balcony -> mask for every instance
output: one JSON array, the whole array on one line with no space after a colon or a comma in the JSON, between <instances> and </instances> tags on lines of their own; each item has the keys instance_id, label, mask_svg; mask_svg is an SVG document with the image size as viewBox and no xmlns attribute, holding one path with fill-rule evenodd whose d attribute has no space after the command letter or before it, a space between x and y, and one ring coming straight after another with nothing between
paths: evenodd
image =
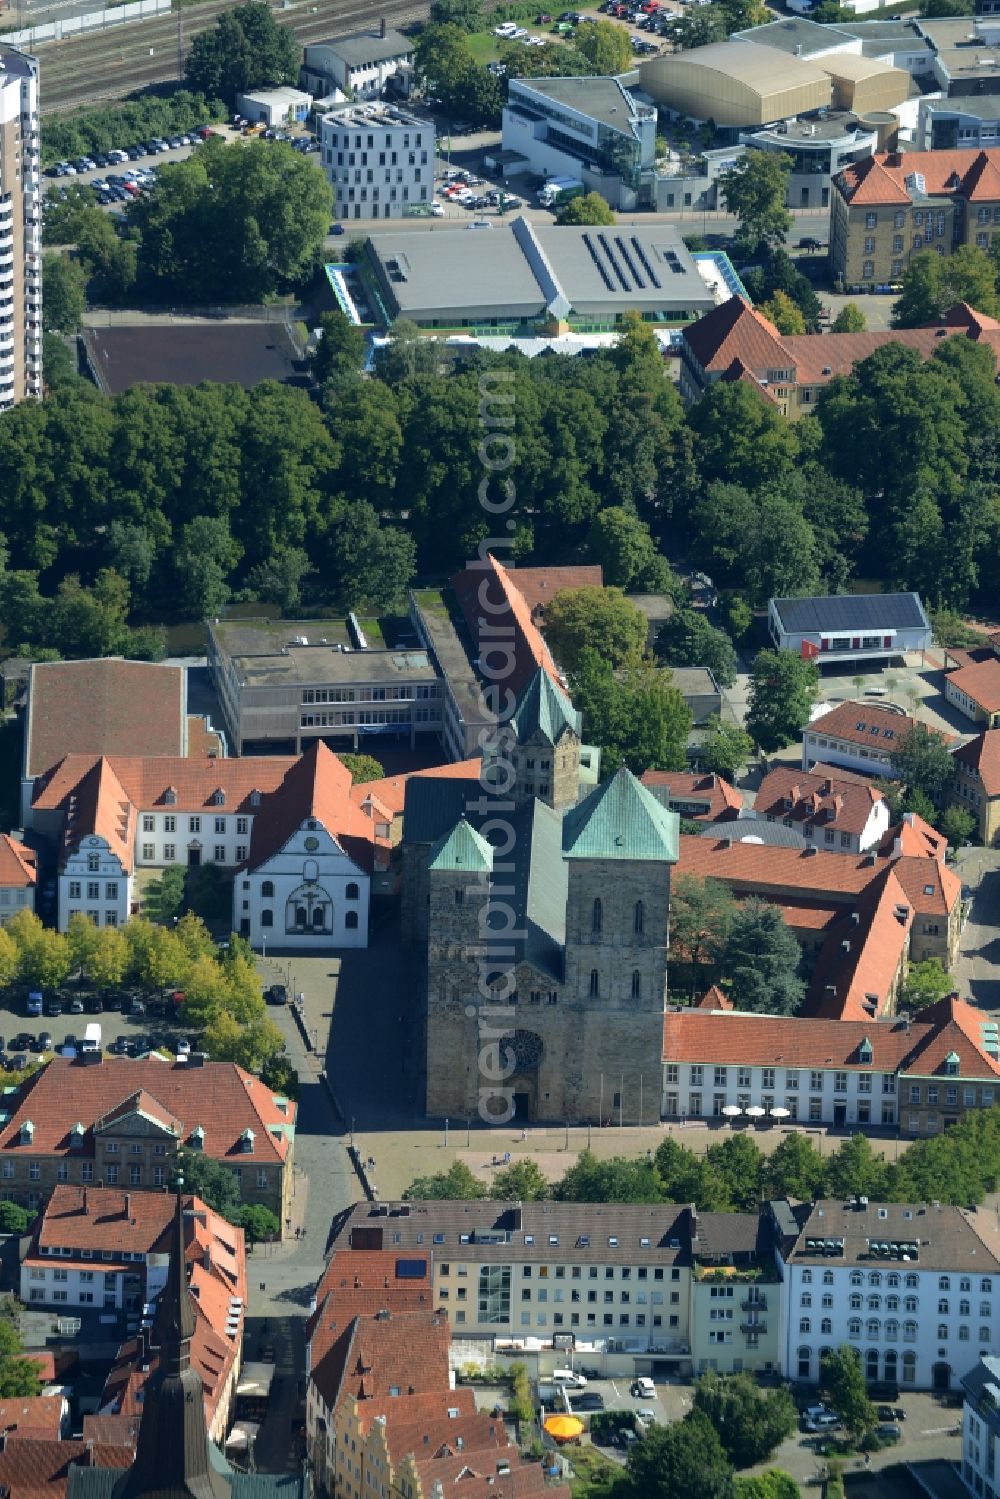
<instances>
[{"instance_id":1,"label":"balcony","mask_svg":"<svg viewBox=\"0 0 1000 1499\"><path fill-rule=\"evenodd\" d=\"M767 1307L767 1298L762 1296L756 1299L747 1299L741 1302L741 1310L745 1312L760 1311L766 1311Z\"/></svg>"},{"instance_id":2,"label":"balcony","mask_svg":"<svg viewBox=\"0 0 1000 1499\"><path fill-rule=\"evenodd\" d=\"M747 1336L766 1336L768 1329L766 1322L753 1322L749 1323L742 1323L740 1329L743 1334Z\"/></svg>"}]
</instances>

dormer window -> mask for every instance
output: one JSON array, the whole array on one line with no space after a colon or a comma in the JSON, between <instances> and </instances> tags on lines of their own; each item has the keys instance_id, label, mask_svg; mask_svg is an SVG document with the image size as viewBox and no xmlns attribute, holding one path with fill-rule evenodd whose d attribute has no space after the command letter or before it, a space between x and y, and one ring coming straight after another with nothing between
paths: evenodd
<instances>
[{"instance_id":1,"label":"dormer window","mask_svg":"<svg viewBox=\"0 0 1000 1499\"><path fill-rule=\"evenodd\" d=\"M84 1139L85 1129L81 1121L77 1121L72 1127L70 1133L70 1144L72 1149L77 1149L81 1147Z\"/></svg>"},{"instance_id":2,"label":"dormer window","mask_svg":"<svg viewBox=\"0 0 1000 1499\"><path fill-rule=\"evenodd\" d=\"M861 1043L859 1049L859 1058L862 1063L869 1064L873 1061L873 1049L869 1038L865 1037Z\"/></svg>"},{"instance_id":3,"label":"dormer window","mask_svg":"<svg viewBox=\"0 0 1000 1499\"><path fill-rule=\"evenodd\" d=\"M250 804L254 807L259 807L261 803L261 792L255 788L250 792Z\"/></svg>"},{"instance_id":4,"label":"dormer window","mask_svg":"<svg viewBox=\"0 0 1000 1499\"><path fill-rule=\"evenodd\" d=\"M192 1131L190 1138L190 1145L193 1150L200 1151L204 1149L204 1143L205 1133L203 1127L197 1125Z\"/></svg>"},{"instance_id":5,"label":"dormer window","mask_svg":"<svg viewBox=\"0 0 1000 1499\"><path fill-rule=\"evenodd\" d=\"M243 1153L252 1153L254 1148L255 1136L253 1129L246 1128L240 1137L240 1148Z\"/></svg>"},{"instance_id":6,"label":"dormer window","mask_svg":"<svg viewBox=\"0 0 1000 1499\"><path fill-rule=\"evenodd\" d=\"M21 1126L20 1133L20 1143L23 1145L32 1145L35 1126L30 1119L24 1121Z\"/></svg>"},{"instance_id":7,"label":"dormer window","mask_svg":"<svg viewBox=\"0 0 1000 1499\"><path fill-rule=\"evenodd\" d=\"M956 1052L952 1051L945 1057L945 1071L947 1076L958 1076L960 1067L960 1060Z\"/></svg>"},{"instance_id":8,"label":"dormer window","mask_svg":"<svg viewBox=\"0 0 1000 1499\"><path fill-rule=\"evenodd\" d=\"M213 794L212 800L214 805L220 806L225 804L226 796L224 789L217 787Z\"/></svg>"},{"instance_id":9,"label":"dormer window","mask_svg":"<svg viewBox=\"0 0 1000 1499\"><path fill-rule=\"evenodd\" d=\"M164 796L164 802L168 805L175 805L177 801L177 792L175 788L170 785L166 790Z\"/></svg>"}]
</instances>

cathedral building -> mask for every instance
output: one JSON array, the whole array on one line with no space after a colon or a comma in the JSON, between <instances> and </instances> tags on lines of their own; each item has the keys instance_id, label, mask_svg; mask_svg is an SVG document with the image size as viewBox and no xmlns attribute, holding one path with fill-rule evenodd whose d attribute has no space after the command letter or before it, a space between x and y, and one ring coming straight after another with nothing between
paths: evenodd
<instances>
[{"instance_id":1,"label":"cathedral building","mask_svg":"<svg viewBox=\"0 0 1000 1499\"><path fill-rule=\"evenodd\" d=\"M625 769L581 795L580 718L549 674L540 669L526 687L512 715L504 769L486 757L479 780L411 781L407 788L404 822L403 922L405 938L426 948L426 1110L430 1116L532 1121L655 1121L659 1116L671 869L678 857L679 818Z\"/></svg>"}]
</instances>

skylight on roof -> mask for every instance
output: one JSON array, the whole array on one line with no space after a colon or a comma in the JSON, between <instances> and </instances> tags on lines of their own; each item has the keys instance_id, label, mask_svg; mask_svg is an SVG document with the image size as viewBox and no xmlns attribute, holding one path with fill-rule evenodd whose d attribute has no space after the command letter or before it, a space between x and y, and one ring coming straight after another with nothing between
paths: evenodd
<instances>
[{"instance_id":1,"label":"skylight on roof","mask_svg":"<svg viewBox=\"0 0 1000 1499\"><path fill-rule=\"evenodd\" d=\"M923 887L923 891L925 895L930 895L934 894L935 890L935 886L932 884L927 884Z\"/></svg>"}]
</instances>

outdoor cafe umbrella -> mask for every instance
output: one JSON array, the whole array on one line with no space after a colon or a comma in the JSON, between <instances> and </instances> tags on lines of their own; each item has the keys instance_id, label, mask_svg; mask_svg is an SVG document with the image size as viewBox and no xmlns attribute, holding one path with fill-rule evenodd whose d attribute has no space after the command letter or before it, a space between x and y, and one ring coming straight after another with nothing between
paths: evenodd
<instances>
[{"instance_id":1,"label":"outdoor cafe umbrella","mask_svg":"<svg viewBox=\"0 0 1000 1499\"><path fill-rule=\"evenodd\" d=\"M584 1430L584 1423L578 1417L560 1414L550 1416L546 1419L544 1425L546 1432L558 1442L565 1442L577 1438Z\"/></svg>"},{"instance_id":2,"label":"outdoor cafe umbrella","mask_svg":"<svg viewBox=\"0 0 1000 1499\"><path fill-rule=\"evenodd\" d=\"M766 1111L762 1106L756 1105L751 1105L745 1111L747 1116L753 1119L758 1119L765 1116Z\"/></svg>"},{"instance_id":3,"label":"outdoor cafe umbrella","mask_svg":"<svg viewBox=\"0 0 1000 1499\"><path fill-rule=\"evenodd\" d=\"M784 1119L790 1117L791 1111L785 1107L777 1106L771 1110L771 1117L777 1119Z\"/></svg>"},{"instance_id":4,"label":"outdoor cafe umbrella","mask_svg":"<svg viewBox=\"0 0 1000 1499\"><path fill-rule=\"evenodd\" d=\"M728 1118L734 1118L741 1115L742 1109L736 1105L728 1105L722 1108L722 1114Z\"/></svg>"}]
</instances>

